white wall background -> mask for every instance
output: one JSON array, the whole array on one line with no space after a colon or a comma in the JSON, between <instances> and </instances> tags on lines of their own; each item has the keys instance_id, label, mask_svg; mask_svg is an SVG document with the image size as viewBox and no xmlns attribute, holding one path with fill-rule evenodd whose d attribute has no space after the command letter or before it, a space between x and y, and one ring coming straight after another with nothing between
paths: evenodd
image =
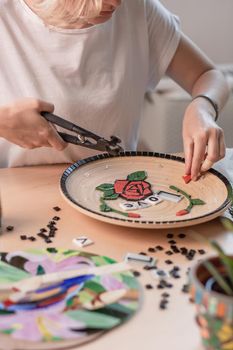
<instances>
[{"instance_id":1,"label":"white wall background","mask_svg":"<svg viewBox=\"0 0 233 350\"><path fill-rule=\"evenodd\" d=\"M233 125L233 0L160 0L170 11L178 15L181 21L181 29L217 64L227 65L231 71L231 78L232 94L226 106L222 112L219 119L219 124L224 130L227 147L233 147L233 139L232 135ZM144 114L139 143L139 150L148 150L162 152L179 152L183 150L181 132L183 115L186 107L190 100L180 87L177 86L176 90L165 91L161 94L152 94L150 103L145 99Z\"/></svg>"},{"instance_id":2,"label":"white wall background","mask_svg":"<svg viewBox=\"0 0 233 350\"><path fill-rule=\"evenodd\" d=\"M162 3L172 12L178 15L181 21L181 27L184 32L216 63L233 63L233 0L161 0Z\"/></svg>"}]
</instances>

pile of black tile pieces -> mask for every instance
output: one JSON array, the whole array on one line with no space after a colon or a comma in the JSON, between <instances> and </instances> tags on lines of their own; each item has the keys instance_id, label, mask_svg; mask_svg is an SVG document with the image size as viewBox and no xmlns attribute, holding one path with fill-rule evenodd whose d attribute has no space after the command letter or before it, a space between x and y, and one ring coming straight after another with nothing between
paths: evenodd
<instances>
[{"instance_id":1,"label":"pile of black tile pieces","mask_svg":"<svg viewBox=\"0 0 233 350\"><path fill-rule=\"evenodd\" d=\"M53 242L53 237L54 239L56 235L56 231L59 229L56 226L58 220L59 222L60 218L60 217L56 215L50 220L46 226L47 227L40 228L39 232L35 235L38 237L44 240L44 242L48 244ZM20 236L21 241L22 240L28 240L32 241L32 242L37 240L37 238L33 236L28 236L24 234ZM62 209L57 206L52 209L57 212L61 210Z\"/></svg>"},{"instance_id":2,"label":"pile of black tile pieces","mask_svg":"<svg viewBox=\"0 0 233 350\"><path fill-rule=\"evenodd\" d=\"M159 308L163 310L166 309L169 302L169 300L170 294L166 292L162 293L161 297L162 297L159 304Z\"/></svg>"},{"instance_id":3,"label":"pile of black tile pieces","mask_svg":"<svg viewBox=\"0 0 233 350\"><path fill-rule=\"evenodd\" d=\"M29 240L33 242L34 241L36 241L36 238L33 236L28 236L24 234L25 235L20 235L20 239L23 240Z\"/></svg>"},{"instance_id":4,"label":"pile of black tile pieces","mask_svg":"<svg viewBox=\"0 0 233 350\"><path fill-rule=\"evenodd\" d=\"M190 261L194 259L197 254L202 255L206 253L204 249L199 249L197 250L188 248L183 245L177 244L177 240L184 240L186 236L183 232L175 236L173 233L168 233L166 237L168 243L170 247L169 249L164 251L164 247L160 245L153 247L148 247L148 252L150 253L163 252L168 256L179 254L183 255L186 259ZM157 289L168 289L173 288L173 284L169 278L167 278L168 276L173 279L178 279L182 276L180 275L181 269L178 265L174 265L171 270L167 272L161 269L158 269L158 266L149 266L145 265L143 270L157 270L156 273L159 279L159 281L157 285ZM159 304L159 308L162 310L168 309L167 308L169 301L170 294L166 292L163 292L160 299ZM182 285L181 291L184 293L189 293L189 283ZM168 266L175 263L170 259L165 259L164 261ZM147 289L153 289L154 287L150 284L146 284L145 287ZM189 267L186 273L188 274L190 269ZM142 252L140 254L146 255L146 253ZM141 274L134 276L138 276L137 277Z\"/></svg>"}]
</instances>

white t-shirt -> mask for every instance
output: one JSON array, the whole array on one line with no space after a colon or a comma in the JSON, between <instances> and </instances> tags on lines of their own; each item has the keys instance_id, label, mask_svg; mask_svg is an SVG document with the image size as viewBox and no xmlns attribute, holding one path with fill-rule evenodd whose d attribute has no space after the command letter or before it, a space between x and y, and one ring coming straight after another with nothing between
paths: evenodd
<instances>
[{"instance_id":1,"label":"white t-shirt","mask_svg":"<svg viewBox=\"0 0 233 350\"><path fill-rule=\"evenodd\" d=\"M106 138L116 134L122 141L123 147L127 150L135 150L137 143L139 126L145 92L154 88L164 74L177 48L180 37L179 21L156 0L123 0L121 5L107 22L84 29L61 29L53 27L46 27L39 17L21 0L0 0L0 107L23 97L32 97L54 103L55 107L54 113L74 122L80 126ZM70 145L62 152L46 147L30 150L24 149L5 140L0 137L0 167L10 167L26 165L72 162L95 153L80 146Z\"/></svg>"}]
</instances>

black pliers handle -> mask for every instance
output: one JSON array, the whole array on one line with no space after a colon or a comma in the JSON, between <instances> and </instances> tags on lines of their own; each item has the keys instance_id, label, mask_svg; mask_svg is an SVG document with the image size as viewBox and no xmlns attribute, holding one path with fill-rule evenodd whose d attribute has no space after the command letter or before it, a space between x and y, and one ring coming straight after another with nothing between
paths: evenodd
<instances>
[{"instance_id":1,"label":"black pliers handle","mask_svg":"<svg viewBox=\"0 0 233 350\"><path fill-rule=\"evenodd\" d=\"M106 139L87 130L80 127L75 124L60 117L56 115L46 112L42 112L41 115L49 122L58 126L75 133L77 136L61 132L57 132L65 142L70 143L84 147L100 151L105 151L113 155L116 155L123 151L123 148L118 144L122 141L118 137L114 136L111 136L111 140L106 140Z\"/></svg>"}]
</instances>

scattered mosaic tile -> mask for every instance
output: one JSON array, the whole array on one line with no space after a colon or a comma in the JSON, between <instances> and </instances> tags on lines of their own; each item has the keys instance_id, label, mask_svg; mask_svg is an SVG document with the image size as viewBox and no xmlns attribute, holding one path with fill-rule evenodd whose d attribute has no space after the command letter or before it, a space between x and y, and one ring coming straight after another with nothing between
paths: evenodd
<instances>
[{"instance_id":1,"label":"scattered mosaic tile","mask_svg":"<svg viewBox=\"0 0 233 350\"><path fill-rule=\"evenodd\" d=\"M182 176L183 179L185 183L186 184L187 184L192 180L191 175L186 175Z\"/></svg>"},{"instance_id":2,"label":"scattered mosaic tile","mask_svg":"<svg viewBox=\"0 0 233 350\"><path fill-rule=\"evenodd\" d=\"M206 253L204 249L199 249L197 250L188 248L184 246L180 247L177 243L174 238L175 236L183 240L186 238L186 234L182 233L175 235L172 233L167 233L166 237L167 239L167 243L170 244L170 249L163 252L164 248L160 245L153 247L148 247L148 252L155 253L159 254L161 260L161 254L164 254L164 258L163 262L168 265L172 265L174 262L171 260L165 258L166 255L171 256L169 255L178 254L183 255L185 259L192 261L196 256L196 254L202 255ZM159 290L169 289L173 288L173 283L171 283L171 279L177 280L181 278L181 267L177 265L173 265L172 270L168 271L159 267L158 260L156 266L153 268L149 266L145 265L143 269L150 272L152 278L157 280L158 282L155 287ZM171 295L164 291L161 295L161 298L159 302L159 308L164 310L168 308L169 301L167 298ZM189 285L190 284L186 283L179 287L183 293L189 293ZM188 267L186 273L188 275L191 267ZM177 286L177 284L174 285Z\"/></svg>"},{"instance_id":3,"label":"scattered mosaic tile","mask_svg":"<svg viewBox=\"0 0 233 350\"><path fill-rule=\"evenodd\" d=\"M132 272L134 276L134 277L138 277L142 274L138 271L134 270Z\"/></svg>"},{"instance_id":4,"label":"scattered mosaic tile","mask_svg":"<svg viewBox=\"0 0 233 350\"><path fill-rule=\"evenodd\" d=\"M168 256L173 255L173 252L170 250L169 250L164 253L168 255L170 255Z\"/></svg>"},{"instance_id":5,"label":"scattered mosaic tile","mask_svg":"<svg viewBox=\"0 0 233 350\"><path fill-rule=\"evenodd\" d=\"M161 251L165 249L161 246L159 245L158 245L155 247L158 251Z\"/></svg>"},{"instance_id":6,"label":"scattered mosaic tile","mask_svg":"<svg viewBox=\"0 0 233 350\"><path fill-rule=\"evenodd\" d=\"M73 243L80 247L84 247L94 244L94 241L93 241L89 238L86 236L81 236L73 239Z\"/></svg>"},{"instance_id":7,"label":"scattered mosaic tile","mask_svg":"<svg viewBox=\"0 0 233 350\"><path fill-rule=\"evenodd\" d=\"M124 258L124 261L128 262L133 261L141 262L145 264L149 264L150 266L154 266L156 264L156 260L152 257L146 255L134 253L130 253L130 252L126 254Z\"/></svg>"},{"instance_id":8,"label":"scattered mosaic tile","mask_svg":"<svg viewBox=\"0 0 233 350\"><path fill-rule=\"evenodd\" d=\"M148 249L148 253L149 252L153 253L156 252L156 249L152 247L149 247Z\"/></svg>"},{"instance_id":9,"label":"scattered mosaic tile","mask_svg":"<svg viewBox=\"0 0 233 350\"><path fill-rule=\"evenodd\" d=\"M27 240L27 236L25 235L20 235L20 239L23 240Z\"/></svg>"},{"instance_id":10,"label":"scattered mosaic tile","mask_svg":"<svg viewBox=\"0 0 233 350\"><path fill-rule=\"evenodd\" d=\"M152 277L156 279L157 280L159 280L166 279L170 277L168 272L160 269L156 269L158 270L152 270L151 273Z\"/></svg>"},{"instance_id":11,"label":"scattered mosaic tile","mask_svg":"<svg viewBox=\"0 0 233 350\"><path fill-rule=\"evenodd\" d=\"M156 193L144 199L144 201L150 204L151 205L155 205L160 203L161 201L162 203L162 200Z\"/></svg>"},{"instance_id":12,"label":"scattered mosaic tile","mask_svg":"<svg viewBox=\"0 0 233 350\"><path fill-rule=\"evenodd\" d=\"M119 206L124 210L128 211L135 210L139 209L137 202L123 202L119 203Z\"/></svg>"},{"instance_id":13,"label":"scattered mosaic tile","mask_svg":"<svg viewBox=\"0 0 233 350\"><path fill-rule=\"evenodd\" d=\"M176 203L178 203L183 197L182 195L178 195L170 192L163 191L159 191L156 193L159 197L159 198L169 201Z\"/></svg>"},{"instance_id":14,"label":"scattered mosaic tile","mask_svg":"<svg viewBox=\"0 0 233 350\"><path fill-rule=\"evenodd\" d=\"M146 289L149 289L150 290L154 288L151 284L147 284L145 285Z\"/></svg>"},{"instance_id":15,"label":"scattered mosaic tile","mask_svg":"<svg viewBox=\"0 0 233 350\"><path fill-rule=\"evenodd\" d=\"M61 210L61 208L57 206L53 207L53 209L57 212Z\"/></svg>"}]
</instances>

